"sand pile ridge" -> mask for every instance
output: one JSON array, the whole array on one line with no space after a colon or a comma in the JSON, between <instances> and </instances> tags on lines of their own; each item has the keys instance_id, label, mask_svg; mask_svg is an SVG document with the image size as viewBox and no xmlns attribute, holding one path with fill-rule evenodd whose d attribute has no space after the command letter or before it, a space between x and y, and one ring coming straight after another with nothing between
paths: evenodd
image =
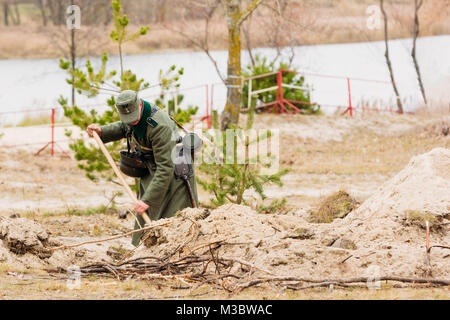
<instances>
[{"instance_id":1,"label":"sand pile ridge","mask_svg":"<svg viewBox=\"0 0 450 320\"><path fill-rule=\"evenodd\" d=\"M403 276L425 276L429 270L425 264L425 240L424 219L433 220L432 244L449 245L448 224L450 217L450 150L439 148L413 158L404 169L380 187L378 191L356 210L343 219L335 219L332 223L318 224L308 222L301 217L293 215L262 215L245 206L228 204L211 211L204 209L185 209L173 218L170 226L152 230L153 240L146 243L147 247L138 252L139 256L152 255L163 257L177 252L177 256L194 252L208 253L208 244L221 241L223 243L217 251L220 257L241 259L281 275L324 277L332 276L337 277L372 276L374 271L384 274ZM443 250L434 250L431 255L432 276L450 277L450 264L448 260L448 253Z\"/></svg>"}]
</instances>

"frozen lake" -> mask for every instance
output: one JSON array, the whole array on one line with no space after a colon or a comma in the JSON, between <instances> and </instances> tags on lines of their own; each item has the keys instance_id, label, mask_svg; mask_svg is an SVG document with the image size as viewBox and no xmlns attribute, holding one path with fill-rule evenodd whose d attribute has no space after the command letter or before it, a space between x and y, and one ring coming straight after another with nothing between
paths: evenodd
<instances>
[{"instance_id":1,"label":"frozen lake","mask_svg":"<svg viewBox=\"0 0 450 320\"><path fill-rule=\"evenodd\" d=\"M381 106L393 100L393 91L389 81L389 74L385 63L383 42L367 42L365 43L337 44L296 47L293 66L306 73L306 82L314 88L312 95L313 101L326 105L340 105L344 106L348 104L347 77L379 80L387 82L374 82L351 79L352 104L357 105L361 100L370 101ZM59 69L58 59L40 59L38 60L0 60L0 112L58 107L57 100L61 94L70 98L70 87L64 80L67 76L65 72ZM140 78L144 78L152 84L156 83L159 70L166 69L174 64L185 69L184 74L181 79L181 89L199 86L195 89L185 91L185 101L183 105L194 104L200 107L200 114L204 114L206 103L206 91L205 84L220 83L220 79L217 74L213 65L203 52L172 52L166 53L124 56L124 68L133 70ZM417 56L428 97L434 103L450 104L450 35L418 38L417 47ZM408 101L406 109L412 110L423 102L421 97L410 55L411 39L390 41L390 52L396 81L402 98ZM109 94L101 94L93 100L77 94L77 105L94 105L100 109ZM222 110L225 99L225 87L219 84L214 86L213 104L215 108ZM226 51L215 51L211 53L217 61L220 69L225 75L227 55ZM15 123L23 114L2 114L0 118L0 123ZM254 51L269 58L275 56L275 50L262 48ZM159 92L158 87L142 92L142 96L150 99ZM118 69L118 57L111 57L108 65L112 68ZM250 61L247 52L243 51L242 65L246 66ZM311 74L317 74L344 77L340 78L316 76ZM92 59L93 65L98 66L98 59ZM209 87L208 98L211 102L211 88Z\"/></svg>"}]
</instances>

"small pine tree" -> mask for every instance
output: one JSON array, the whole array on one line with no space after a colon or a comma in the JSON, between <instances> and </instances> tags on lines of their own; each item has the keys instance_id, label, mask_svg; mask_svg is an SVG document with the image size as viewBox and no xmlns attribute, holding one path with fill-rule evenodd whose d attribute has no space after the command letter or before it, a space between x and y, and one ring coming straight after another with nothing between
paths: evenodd
<instances>
[{"instance_id":1,"label":"small pine tree","mask_svg":"<svg viewBox=\"0 0 450 320\"><path fill-rule=\"evenodd\" d=\"M128 18L122 11L120 0L112 0L114 27L109 37L118 44L120 60L120 71L119 79L114 78L118 73L114 70L107 72L108 57L105 52L101 58L101 64L97 72L88 59L85 65L85 70L77 68L71 69L70 61L60 60L60 68L67 71L70 76L66 81L72 86L72 78L74 86L79 94L83 94L90 98L97 96L101 90L111 90L117 92L128 89L136 91L140 91L149 87L149 83L142 79L138 79L135 73L130 70L124 70L123 66L122 51L123 44L129 41L133 41L147 33L150 27L141 27L139 31L132 34L128 34ZM93 181L101 177L112 181L114 174L104 156L97 146L91 143L87 144L83 139L77 139L68 146L75 152L75 159L79 162L78 167L86 172L86 176ZM115 98L112 94L107 100L108 109L100 114L97 110L93 109L86 111L76 106L69 106L66 98L60 95L59 104L64 108L64 115L83 131L92 123L103 125L121 120L115 106ZM179 86L179 78L183 73L183 69L172 66L166 71L159 71L159 83L161 87L161 96L164 96L167 91ZM174 110L174 117L182 123L190 120L190 116L196 113L198 108L190 106L187 110ZM119 160L119 150L124 149L124 142L117 141L106 145L107 149L115 160ZM72 132L67 130L66 135L70 137ZM160 102L159 107L165 108ZM132 188L137 189L136 184ZM105 84L109 86L104 88Z\"/></svg>"},{"instance_id":2,"label":"small pine tree","mask_svg":"<svg viewBox=\"0 0 450 320\"><path fill-rule=\"evenodd\" d=\"M281 177L287 173L288 169L283 169L273 174L264 174L260 172L261 166L270 167L270 164L262 165L267 162L258 155L253 158L249 151L251 144L261 143L271 137L270 131L252 138L247 134L253 125L254 115L254 107L250 107L245 130L235 130L240 128L234 127L236 134L232 134L232 141L226 132L219 131L219 124L217 111L213 113L213 133L209 132L204 133L213 143L214 147L203 151L203 160L199 167L200 172L202 172L204 177L197 176L197 180L204 189L215 196L209 200L215 206L219 206L227 202L238 204L248 204L244 197L244 191L252 189L264 200L266 197L263 189L266 184L273 183L282 186ZM238 142L243 145L244 157L244 161L238 161ZM225 161L224 156L229 148L233 148L233 157L232 161ZM268 157L272 159L276 158L269 154Z\"/></svg>"}]
</instances>

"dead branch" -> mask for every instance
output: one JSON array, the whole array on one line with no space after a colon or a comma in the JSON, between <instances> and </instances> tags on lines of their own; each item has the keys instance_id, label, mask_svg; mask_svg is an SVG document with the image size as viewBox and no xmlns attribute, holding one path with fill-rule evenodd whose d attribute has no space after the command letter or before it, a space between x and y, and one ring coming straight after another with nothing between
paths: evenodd
<instances>
[{"instance_id":1,"label":"dead branch","mask_svg":"<svg viewBox=\"0 0 450 320\"><path fill-rule=\"evenodd\" d=\"M190 227L190 234L191 232L193 236L189 239L187 240L181 245L172 253L164 258L163 260L169 259L177 253L183 250L189 243L194 242L196 241L200 233L199 231L200 229L198 224L195 220L189 219L192 223ZM195 231L192 231L192 229L195 229Z\"/></svg>"},{"instance_id":2,"label":"dead branch","mask_svg":"<svg viewBox=\"0 0 450 320\"><path fill-rule=\"evenodd\" d=\"M238 287L243 289L263 283L270 282L278 282L291 281L306 282L318 284L338 284L361 283L375 280L371 277L363 277L344 279L317 279L297 277L292 277L288 276L286 277L272 277L256 279L240 285ZM383 276L376 279L379 281L391 281L413 283L417 284L424 283L434 284L448 286L450 285L450 280L443 279L423 278L411 278L391 276Z\"/></svg>"},{"instance_id":3,"label":"dead branch","mask_svg":"<svg viewBox=\"0 0 450 320\"><path fill-rule=\"evenodd\" d=\"M240 17L237 23L239 25L240 25L253 13L264 0L254 0L240 13Z\"/></svg>"},{"instance_id":4,"label":"dead branch","mask_svg":"<svg viewBox=\"0 0 450 320\"><path fill-rule=\"evenodd\" d=\"M167 226L171 222L166 222L159 224L145 227L128 232L122 234L107 238L99 240L94 240L82 242L77 244L69 245L64 245L56 247L51 248L47 249L50 251L53 251L70 248L81 246L87 244L89 244L103 242L112 240L128 236L137 232L139 232L163 226Z\"/></svg>"},{"instance_id":5,"label":"dead branch","mask_svg":"<svg viewBox=\"0 0 450 320\"><path fill-rule=\"evenodd\" d=\"M450 248L449 246L437 245L434 245L432 246L429 247L430 252L432 248L437 248L450 249Z\"/></svg>"},{"instance_id":6,"label":"dead branch","mask_svg":"<svg viewBox=\"0 0 450 320\"><path fill-rule=\"evenodd\" d=\"M250 267L254 269L256 269L268 274L273 275L274 275L273 273L265 269L243 260L235 258L221 258L221 260L226 261L232 262L236 262L242 265L245 265Z\"/></svg>"},{"instance_id":7,"label":"dead branch","mask_svg":"<svg viewBox=\"0 0 450 320\"><path fill-rule=\"evenodd\" d=\"M212 56L210 52L209 38L210 30L210 23L216 11L220 4L220 0L214 0L211 4L209 0L203 3L190 0L192 1L186 1L185 7L192 9L191 7L195 7L200 10L202 15L204 19L204 27L202 35L192 35L185 32L184 30L190 29L186 27L188 24L183 17L180 21L183 21L184 27L182 28L174 28L172 24L164 24L164 28L171 31L179 34L189 41L191 46L195 47L203 51L207 56L212 63L218 75L223 83L227 83L225 77L221 72L218 66L217 62Z\"/></svg>"}]
</instances>

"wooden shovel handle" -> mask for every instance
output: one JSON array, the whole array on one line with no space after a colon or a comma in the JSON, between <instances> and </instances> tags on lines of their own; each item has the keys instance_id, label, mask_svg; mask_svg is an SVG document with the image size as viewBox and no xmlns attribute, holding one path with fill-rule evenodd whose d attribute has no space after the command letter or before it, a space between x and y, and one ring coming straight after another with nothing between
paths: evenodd
<instances>
[{"instance_id":1,"label":"wooden shovel handle","mask_svg":"<svg viewBox=\"0 0 450 320\"><path fill-rule=\"evenodd\" d=\"M93 136L97 143L100 148L107 159L113 170L130 197L133 201L136 204L138 200L135 194L126 182L124 177L117 166L106 148L104 144L98 135L94 130L93 132ZM144 220L147 224L151 224L151 221L146 212L145 211L142 215L142 216Z\"/></svg>"}]
</instances>

